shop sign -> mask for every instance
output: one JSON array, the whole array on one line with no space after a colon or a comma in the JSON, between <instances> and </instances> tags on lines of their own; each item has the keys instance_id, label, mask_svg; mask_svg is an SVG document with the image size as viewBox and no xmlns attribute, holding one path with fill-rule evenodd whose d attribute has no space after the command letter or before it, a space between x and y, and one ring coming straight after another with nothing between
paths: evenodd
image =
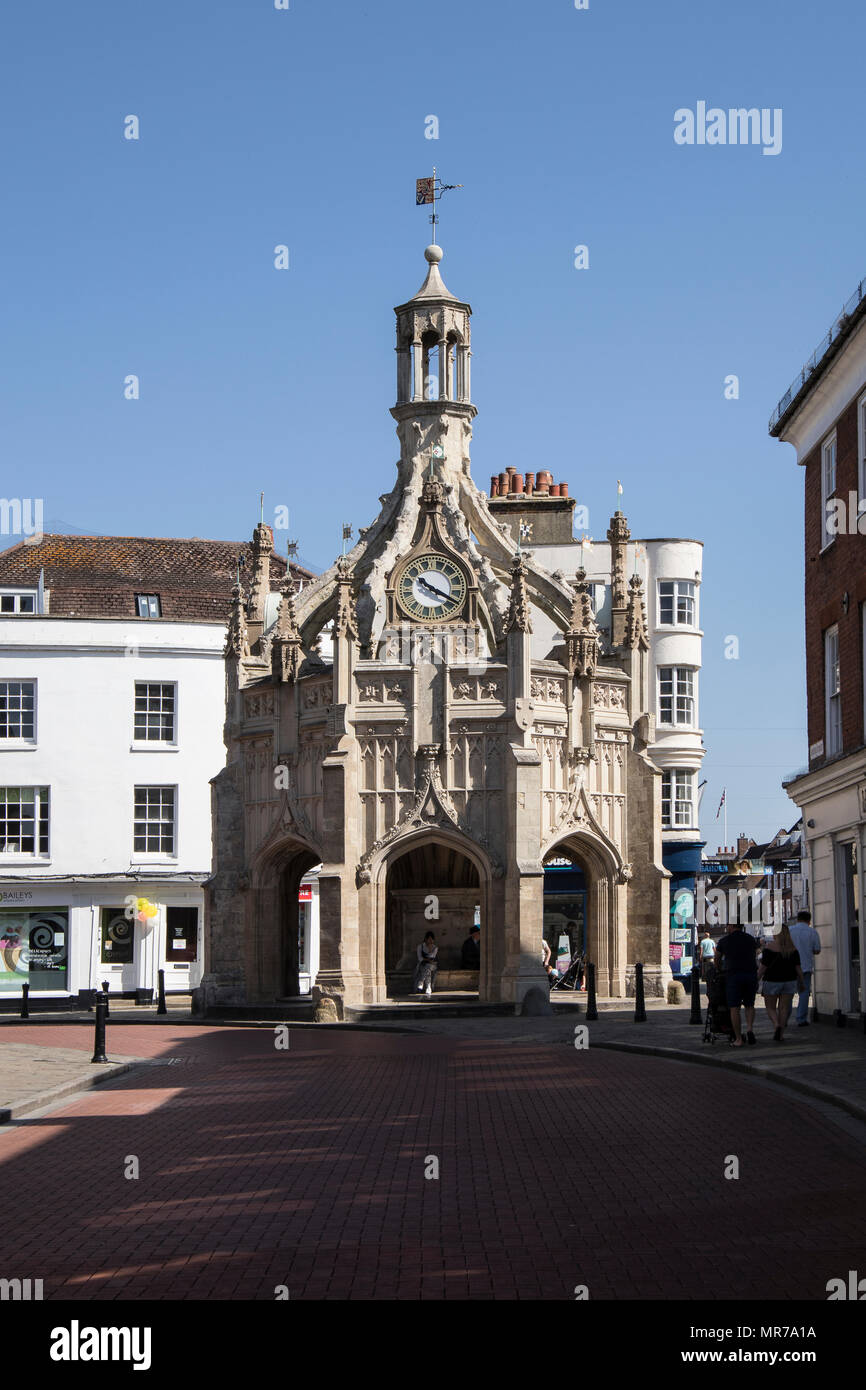
<instances>
[{"instance_id":1,"label":"shop sign","mask_svg":"<svg viewBox=\"0 0 866 1390\"><path fill-rule=\"evenodd\" d=\"M299 890L298 899L299 903L304 902L311 902L312 898L312 885L306 884L302 884Z\"/></svg>"}]
</instances>

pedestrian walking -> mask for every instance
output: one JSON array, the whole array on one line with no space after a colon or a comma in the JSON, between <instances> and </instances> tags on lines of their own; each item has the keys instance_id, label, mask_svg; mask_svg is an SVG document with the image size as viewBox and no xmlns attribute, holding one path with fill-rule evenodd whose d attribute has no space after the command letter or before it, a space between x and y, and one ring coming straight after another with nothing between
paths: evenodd
<instances>
[{"instance_id":1,"label":"pedestrian walking","mask_svg":"<svg viewBox=\"0 0 866 1390\"><path fill-rule=\"evenodd\" d=\"M805 989L800 991L798 999L797 1016L797 1027L809 1026L808 1010L814 967L814 957L821 952L820 936L811 924L811 915L808 910L799 911L796 922L790 924L790 934L799 955Z\"/></svg>"},{"instance_id":2,"label":"pedestrian walking","mask_svg":"<svg viewBox=\"0 0 866 1390\"><path fill-rule=\"evenodd\" d=\"M801 992L806 989L798 951L795 946L788 925L783 924L777 939L765 946L762 952L758 973L762 983L762 990L768 1015L774 1026L774 1041L782 1042L786 1025L790 1016L795 991L798 981Z\"/></svg>"},{"instance_id":3,"label":"pedestrian walking","mask_svg":"<svg viewBox=\"0 0 866 1390\"><path fill-rule=\"evenodd\" d=\"M701 978L706 979L708 967L713 964L715 956L715 943L709 930L705 930L699 945L699 950L701 973Z\"/></svg>"},{"instance_id":4,"label":"pedestrian walking","mask_svg":"<svg viewBox=\"0 0 866 1390\"><path fill-rule=\"evenodd\" d=\"M715 948L715 963L717 968L724 971L725 992L734 1034L730 1045L737 1048L743 1045L741 1014L741 1006L745 1011L747 1044L754 1045L756 1041L753 1029L758 975L756 958L757 940L747 933L740 922L728 924L727 934L720 939Z\"/></svg>"}]
</instances>

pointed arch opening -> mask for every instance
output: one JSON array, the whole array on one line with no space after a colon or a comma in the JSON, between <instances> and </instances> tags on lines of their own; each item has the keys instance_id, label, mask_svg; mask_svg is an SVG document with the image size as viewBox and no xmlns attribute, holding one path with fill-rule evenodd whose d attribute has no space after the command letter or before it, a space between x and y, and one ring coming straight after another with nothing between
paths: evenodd
<instances>
[{"instance_id":1,"label":"pointed arch opening","mask_svg":"<svg viewBox=\"0 0 866 1390\"><path fill-rule=\"evenodd\" d=\"M483 941L487 898L486 873L474 855L464 852L461 844L431 837L414 843L389 857L384 876L384 968L389 998L411 993L418 963L418 949L428 932L432 932L437 949L434 993L478 993L480 968L471 964L471 948L466 947L475 926L480 929L479 967L484 946Z\"/></svg>"},{"instance_id":2,"label":"pointed arch opening","mask_svg":"<svg viewBox=\"0 0 866 1390\"><path fill-rule=\"evenodd\" d=\"M272 846L256 868L250 885L249 924L246 950L248 979L255 981L256 997L263 1000L293 1000L300 997L300 978L303 964L309 966L311 935L314 928L310 913L302 910L300 900L301 880L321 862L321 855L299 839L288 838Z\"/></svg>"},{"instance_id":3,"label":"pointed arch opening","mask_svg":"<svg viewBox=\"0 0 866 1390\"><path fill-rule=\"evenodd\" d=\"M619 993L625 946L622 893L619 881L619 867L614 856L596 836L583 832L577 832L548 847L543 857L544 875L544 936L551 949L551 960L562 970L577 952L595 965L598 990L601 995Z\"/></svg>"}]
</instances>

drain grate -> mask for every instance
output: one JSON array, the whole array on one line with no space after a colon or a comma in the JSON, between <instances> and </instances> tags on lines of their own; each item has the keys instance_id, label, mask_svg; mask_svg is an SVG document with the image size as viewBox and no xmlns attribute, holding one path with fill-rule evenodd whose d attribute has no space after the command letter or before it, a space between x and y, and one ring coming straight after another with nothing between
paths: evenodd
<instances>
[{"instance_id":1,"label":"drain grate","mask_svg":"<svg viewBox=\"0 0 866 1390\"><path fill-rule=\"evenodd\" d=\"M145 1066L156 1067L176 1065L186 1065L191 1064L199 1060L196 1056L183 1056L181 1057L167 1057L152 1059L143 1059L138 1062L138 1066Z\"/></svg>"}]
</instances>

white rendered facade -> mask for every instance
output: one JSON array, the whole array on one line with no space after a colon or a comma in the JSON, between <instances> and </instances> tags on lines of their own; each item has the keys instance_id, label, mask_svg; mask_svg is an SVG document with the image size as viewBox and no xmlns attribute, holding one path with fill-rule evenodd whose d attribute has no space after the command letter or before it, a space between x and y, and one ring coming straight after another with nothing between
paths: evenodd
<instances>
[{"instance_id":1,"label":"white rendered facade","mask_svg":"<svg viewBox=\"0 0 866 1390\"><path fill-rule=\"evenodd\" d=\"M109 982L111 992L142 997L157 989L157 970L164 968L166 992L189 990L201 976L202 887L211 866L210 781L222 764L223 675L222 652L225 628L213 623L29 617L22 615L0 621L0 689L16 701L19 686L34 690L35 727L30 738L0 737L0 785L3 789L4 835L0 857L0 928L7 942L0 977L0 999L20 992L20 981L29 979L18 950L8 944L17 928L25 949L34 914L46 914L45 941L52 924L59 938L50 972L38 971L31 982L31 996L74 995ZM47 842L15 841L9 788L37 789L41 799L48 793ZM119 919L132 897L147 899L158 911L145 922L135 919L125 935ZM136 695L140 706L160 699L171 712L136 721ZM136 814L136 789L150 789L150 806L140 792ZM167 738L136 737L155 728ZM163 847L141 848L155 835ZM156 805L161 821L146 824Z\"/></svg>"},{"instance_id":2,"label":"white rendered facade","mask_svg":"<svg viewBox=\"0 0 866 1390\"><path fill-rule=\"evenodd\" d=\"M698 774L705 751L700 723L700 678L703 633L700 624L700 589L702 577L702 543L696 540L653 539L628 542L628 574L637 573L643 582L646 599L652 687L655 692L655 731L648 752L662 772L680 771L691 776L690 824L663 823L664 841L694 842L698 837ZM611 547L607 541L583 547L577 541L531 547L531 554L539 565L572 579L583 562L589 582L597 585L596 619L601 629L610 628L611 580ZM538 610L533 610L533 658L544 659L559 638L550 619ZM686 673L673 677L675 691L681 692L679 709L675 693L673 715L661 697L662 672ZM673 593L659 585L677 586ZM673 615L667 613L673 603Z\"/></svg>"},{"instance_id":3,"label":"white rendered facade","mask_svg":"<svg viewBox=\"0 0 866 1390\"><path fill-rule=\"evenodd\" d=\"M48 789L48 850L0 851L0 942L26 941L39 916L45 931L53 928L58 938L51 974L29 976L19 947L0 944L0 999L21 996L21 982L31 980L31 998L77 995L109 981L110 993L145 998L158 989L158 970L164 969L166 993L185 992L198 986L203 968L203 884L212 870L210 780L224 766L224 626L215 623L58 618L20 614L0 621L0 698L22 701L16 687L34 688L33 737L0 739L0 788ZM135 848L135 788L171 789L173 848L148 851ZM318 886L316 870L302 883L302 992L308 993L318 967ZM172 736L165 739L136 738L135 707L156 690L170 693ZM134 918L130 940L105 944L132 897L146 899L159 911L144 923ZM119 948L122 961L113 963L109 954Z\"/></svg>"}]
</instances>

